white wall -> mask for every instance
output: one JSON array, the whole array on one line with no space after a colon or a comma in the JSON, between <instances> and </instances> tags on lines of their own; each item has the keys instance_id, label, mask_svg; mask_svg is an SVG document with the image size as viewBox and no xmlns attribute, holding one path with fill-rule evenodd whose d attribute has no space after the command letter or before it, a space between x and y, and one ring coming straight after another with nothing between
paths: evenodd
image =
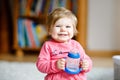
<instances>
[{"instance_id":1,"label":"white wall","mask_svg":"<svg viewBox=\"0 0 120 80\"><path fill-rule=\"evenodd\" d=\"M120 50L120 0L116 0L116 42L117 50Z\"/></svg>"},{"instance_id":2,"label":"white wall","mask_svg":"<svg viewBox=\"0 0 120 80\"><path fill-rule=\"evenodd\" d=\"M87 48L90 50L120 50L120 10L119 10L120 8L120 0L88 0L88 22L87 39ZM119 14L118 12L119 11Z\"/></svg>"}]
</instances>

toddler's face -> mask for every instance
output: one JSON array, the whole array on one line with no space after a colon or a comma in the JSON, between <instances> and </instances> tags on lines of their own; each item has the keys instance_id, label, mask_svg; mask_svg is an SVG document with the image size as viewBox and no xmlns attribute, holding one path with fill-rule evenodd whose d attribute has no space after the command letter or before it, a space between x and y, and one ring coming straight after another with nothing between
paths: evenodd
<instances>
[{"instance_id":1,"label":"toddler's face","mask_svg":"<svg viewBox=\"0 0 120 80\"><path fill-rule=\"evenodd\" d=\"M50 33L51 37L55 40L59 42L66 42L74 36L73 25L73 21L69 18L65 17L67 18L62 18L56 21L55 24L54 24L52 29Z\"/></svg>"}]
</instances>

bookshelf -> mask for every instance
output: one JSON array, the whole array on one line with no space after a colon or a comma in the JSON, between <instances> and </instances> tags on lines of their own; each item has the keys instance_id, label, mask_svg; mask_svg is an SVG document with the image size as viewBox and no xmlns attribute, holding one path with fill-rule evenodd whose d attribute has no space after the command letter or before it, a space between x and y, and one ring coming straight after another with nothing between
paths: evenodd
<instances>
[{"instance_id":1,"label":"bookshelf","mask_svg":"<svg viewBox=\"0 0 120 80\"><path fill-rule=\"evenodd\" d=\"M14 5L12 13L13 11L13 20L14 28L13 32L14 30L13 38L14 42L13 40L13 48L16 52L16 56L21 57L25 56L24 55L24 51L38 51L40 50L40 46L38 47L34 47L36 46L32 47L26 46L27 47L22 47L19 45L18 30L19 26L18 25L18 20L19 18L23 19L27 20L25 19L32 20L34 22L36 22L40 24L45 25L45 24L47 13L52 10L50 4L52 4L52 8L55 8L57 6L56 3L60 3L59 4L60 7L61 6L65 7L73 11L76 15L78 19L78 24L77 26L79 33L75 38L76 38L76 40L82 44L85 49L86 47L86 28L87 24L86 26L87 19L86 21L87 15L87 0L14 0L13 3ZM37 7L32 7L32 13L31 11L31 7L29 6L33 5L34 1L39 1L39 6L41 3L40 1L47 1L45 2L41 2L47 5L42 6L44 7L39 11L38 12L37 6L37 2L35 6ZM25 2L21 2L25 4L23 5L20 4L22 3L18 1L23 1ZM26 5L26 8L25 5L26 1L28 1ZM73 7L71 7L71 5L76 5ZM60 4L61 2L63 4ZM24 8L23 9L23 10L20 9ZM19 12L22 11L24 12ZM37 13L34 13L35 12Z\"/></svg>"}]
</instances>

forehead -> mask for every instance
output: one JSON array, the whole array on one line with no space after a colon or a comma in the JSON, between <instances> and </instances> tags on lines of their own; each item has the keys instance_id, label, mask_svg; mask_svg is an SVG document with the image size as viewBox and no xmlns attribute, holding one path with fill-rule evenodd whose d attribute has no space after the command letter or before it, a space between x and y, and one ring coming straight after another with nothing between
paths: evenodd
<instances>
[{"instance_id":1,"label":"forehead","mask_svg":"<svg viewBox=\"0 0 120 80\"><path fill-rule=\"evenodd\" d=\"M65 17L66 18L61 18L56 21L55 24L57 25L58 24L69 25L73 25L73 20L69 18Z\"/></svg>"}]
</instances>

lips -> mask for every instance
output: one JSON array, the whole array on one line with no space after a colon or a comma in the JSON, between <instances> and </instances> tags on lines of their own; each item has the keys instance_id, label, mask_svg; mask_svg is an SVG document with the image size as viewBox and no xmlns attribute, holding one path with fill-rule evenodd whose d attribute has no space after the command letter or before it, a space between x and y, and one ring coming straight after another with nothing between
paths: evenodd
<instances>
[{"instance_id":1,"label":"lips","mask_svg":"<svg viewBox=\"0 0 120 80\"><path fill-rule=\"evenodd\" d=\"M58 36L68 36L68 34L58 34Z\"/></svg>"}]
</instances>

